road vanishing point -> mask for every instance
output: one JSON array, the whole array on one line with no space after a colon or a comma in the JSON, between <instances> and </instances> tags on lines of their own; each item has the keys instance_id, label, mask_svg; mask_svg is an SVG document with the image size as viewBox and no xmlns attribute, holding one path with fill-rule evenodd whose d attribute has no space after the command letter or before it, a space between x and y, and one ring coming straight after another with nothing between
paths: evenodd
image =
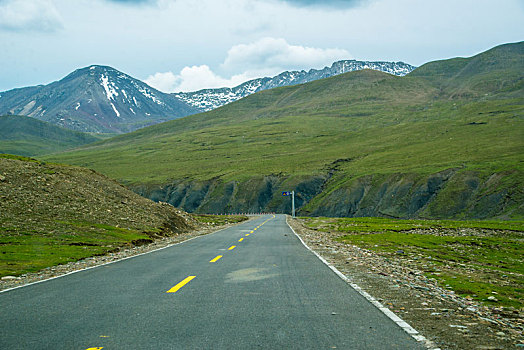
<instances>
[{"instance_id":1,"label":"road vanishing point","mask_svg":"<svg viewBox=\"0 0 524 350\"><path fill-rule=\"evenodd\" d=\"M286 223L284 215L268 215L157 251L0 293L0 349L288 349L425 349L422 345L336 274L303 245Z\"/></svg>"}]
</instances>

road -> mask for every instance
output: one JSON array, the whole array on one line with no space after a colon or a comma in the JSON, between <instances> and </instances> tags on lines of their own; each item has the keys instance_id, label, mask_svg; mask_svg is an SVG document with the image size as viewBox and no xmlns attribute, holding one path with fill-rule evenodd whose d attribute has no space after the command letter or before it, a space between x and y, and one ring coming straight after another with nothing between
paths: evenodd
<instances>
[{"instance_id":1,"label":"road","mask_svg":"<svg viewBox=\"0 0 524 350\"><path fill-rule=\"evenodd\" d=\"M0 349L279 349L419 349L423 347L334 273L311 252L305 248L287 225L283 215L270 215L154 252L47 281L0 293Z\"/></svg>"}]
</instances>

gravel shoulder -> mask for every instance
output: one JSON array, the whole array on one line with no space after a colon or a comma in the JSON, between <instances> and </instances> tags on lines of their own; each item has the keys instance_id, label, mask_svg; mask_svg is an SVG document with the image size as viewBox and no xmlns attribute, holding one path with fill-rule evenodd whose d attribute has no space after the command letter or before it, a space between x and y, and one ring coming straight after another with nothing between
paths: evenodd
<instances>
[{"instance_id":1,"label":"gravel shoulder","mask_svg":"<svg viewBox=\"0 0 524 350\"><path fill-rule=\"evenodd\" d=\"M374 252L352 245L339 242L335 240L340 234L312 230L304 226L299 219L288 218L288 222L305 243L360 287L412 326L436 346L432 348L449 349L476 349L480 350L501 349L524 349L524 311L508 314L503 309L489 308L456 295L452 290L441 288L424 276L422 272L411 266L401 259L386 258Z\"/></svg>"}]
</instances>

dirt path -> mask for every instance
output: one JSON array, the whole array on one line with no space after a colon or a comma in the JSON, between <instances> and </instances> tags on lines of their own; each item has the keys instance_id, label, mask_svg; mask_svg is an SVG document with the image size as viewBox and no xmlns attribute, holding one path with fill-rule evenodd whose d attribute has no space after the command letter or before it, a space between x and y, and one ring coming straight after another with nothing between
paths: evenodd
<instances>
[{"instance_id":1,"label":"dirt path","mask_svg":"<svg viewBox=\"0 0 524 350\"><path fill-rule=\"evenodd\" d=\"M441 349L476 349L480 350L499 349L524 349L524 312L507 314L496 308L488 308L456 295L450 290L439 287L426 278L422 272L400 260L383 257L373 252L333 240L339 235L307 229L298 219L288 219L289 223L295 231L308 245L355 283L398 315Z\"/></svg>"}]
</instances>

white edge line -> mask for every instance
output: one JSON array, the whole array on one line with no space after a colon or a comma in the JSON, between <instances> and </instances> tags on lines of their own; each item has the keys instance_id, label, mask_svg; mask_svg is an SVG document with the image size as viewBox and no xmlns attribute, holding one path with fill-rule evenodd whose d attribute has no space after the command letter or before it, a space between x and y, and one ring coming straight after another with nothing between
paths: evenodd
<instances>
[{"instance_id":1,"label":"white edge line","mask_svg":"<svg viewBox=\"0 0 524 350\"><path fill-rule=\"evenodd\" d=\"M193 237L187 239L183 241L167 245L167 246L159 248L146 252L126 257L116 260L97 265L92 266L85 268L73 271L57 276L51 277L46 279L40 280L22 285L6 289L0 291L0 294L17 289L40 283L67 276L76 273L96 268L110 264L119 262L136 257L147 254L162 250L177 245L190 241L194 239L214 234L221 231L228 229L233 226L231 226L206 234L200 235Z\"/></svg>"},{"instance_id":2,"label":"white edge line","mask_svg":"<svg viewBox=\"0 0 524 350\"><path fill-rule=\"evenodd\" d=\"M429 349L436 350L440 350L440 348L435 347L434 343L430 341L389 309L383 305L359 286L342 273L334 266L327 261L321 256L307 245L289 224L286 215L286 223L291 230L304 246L326 265L337 275L372 304L376 307L383 313L417 341L424 344Z\"/></svg>"}]
</instances>

